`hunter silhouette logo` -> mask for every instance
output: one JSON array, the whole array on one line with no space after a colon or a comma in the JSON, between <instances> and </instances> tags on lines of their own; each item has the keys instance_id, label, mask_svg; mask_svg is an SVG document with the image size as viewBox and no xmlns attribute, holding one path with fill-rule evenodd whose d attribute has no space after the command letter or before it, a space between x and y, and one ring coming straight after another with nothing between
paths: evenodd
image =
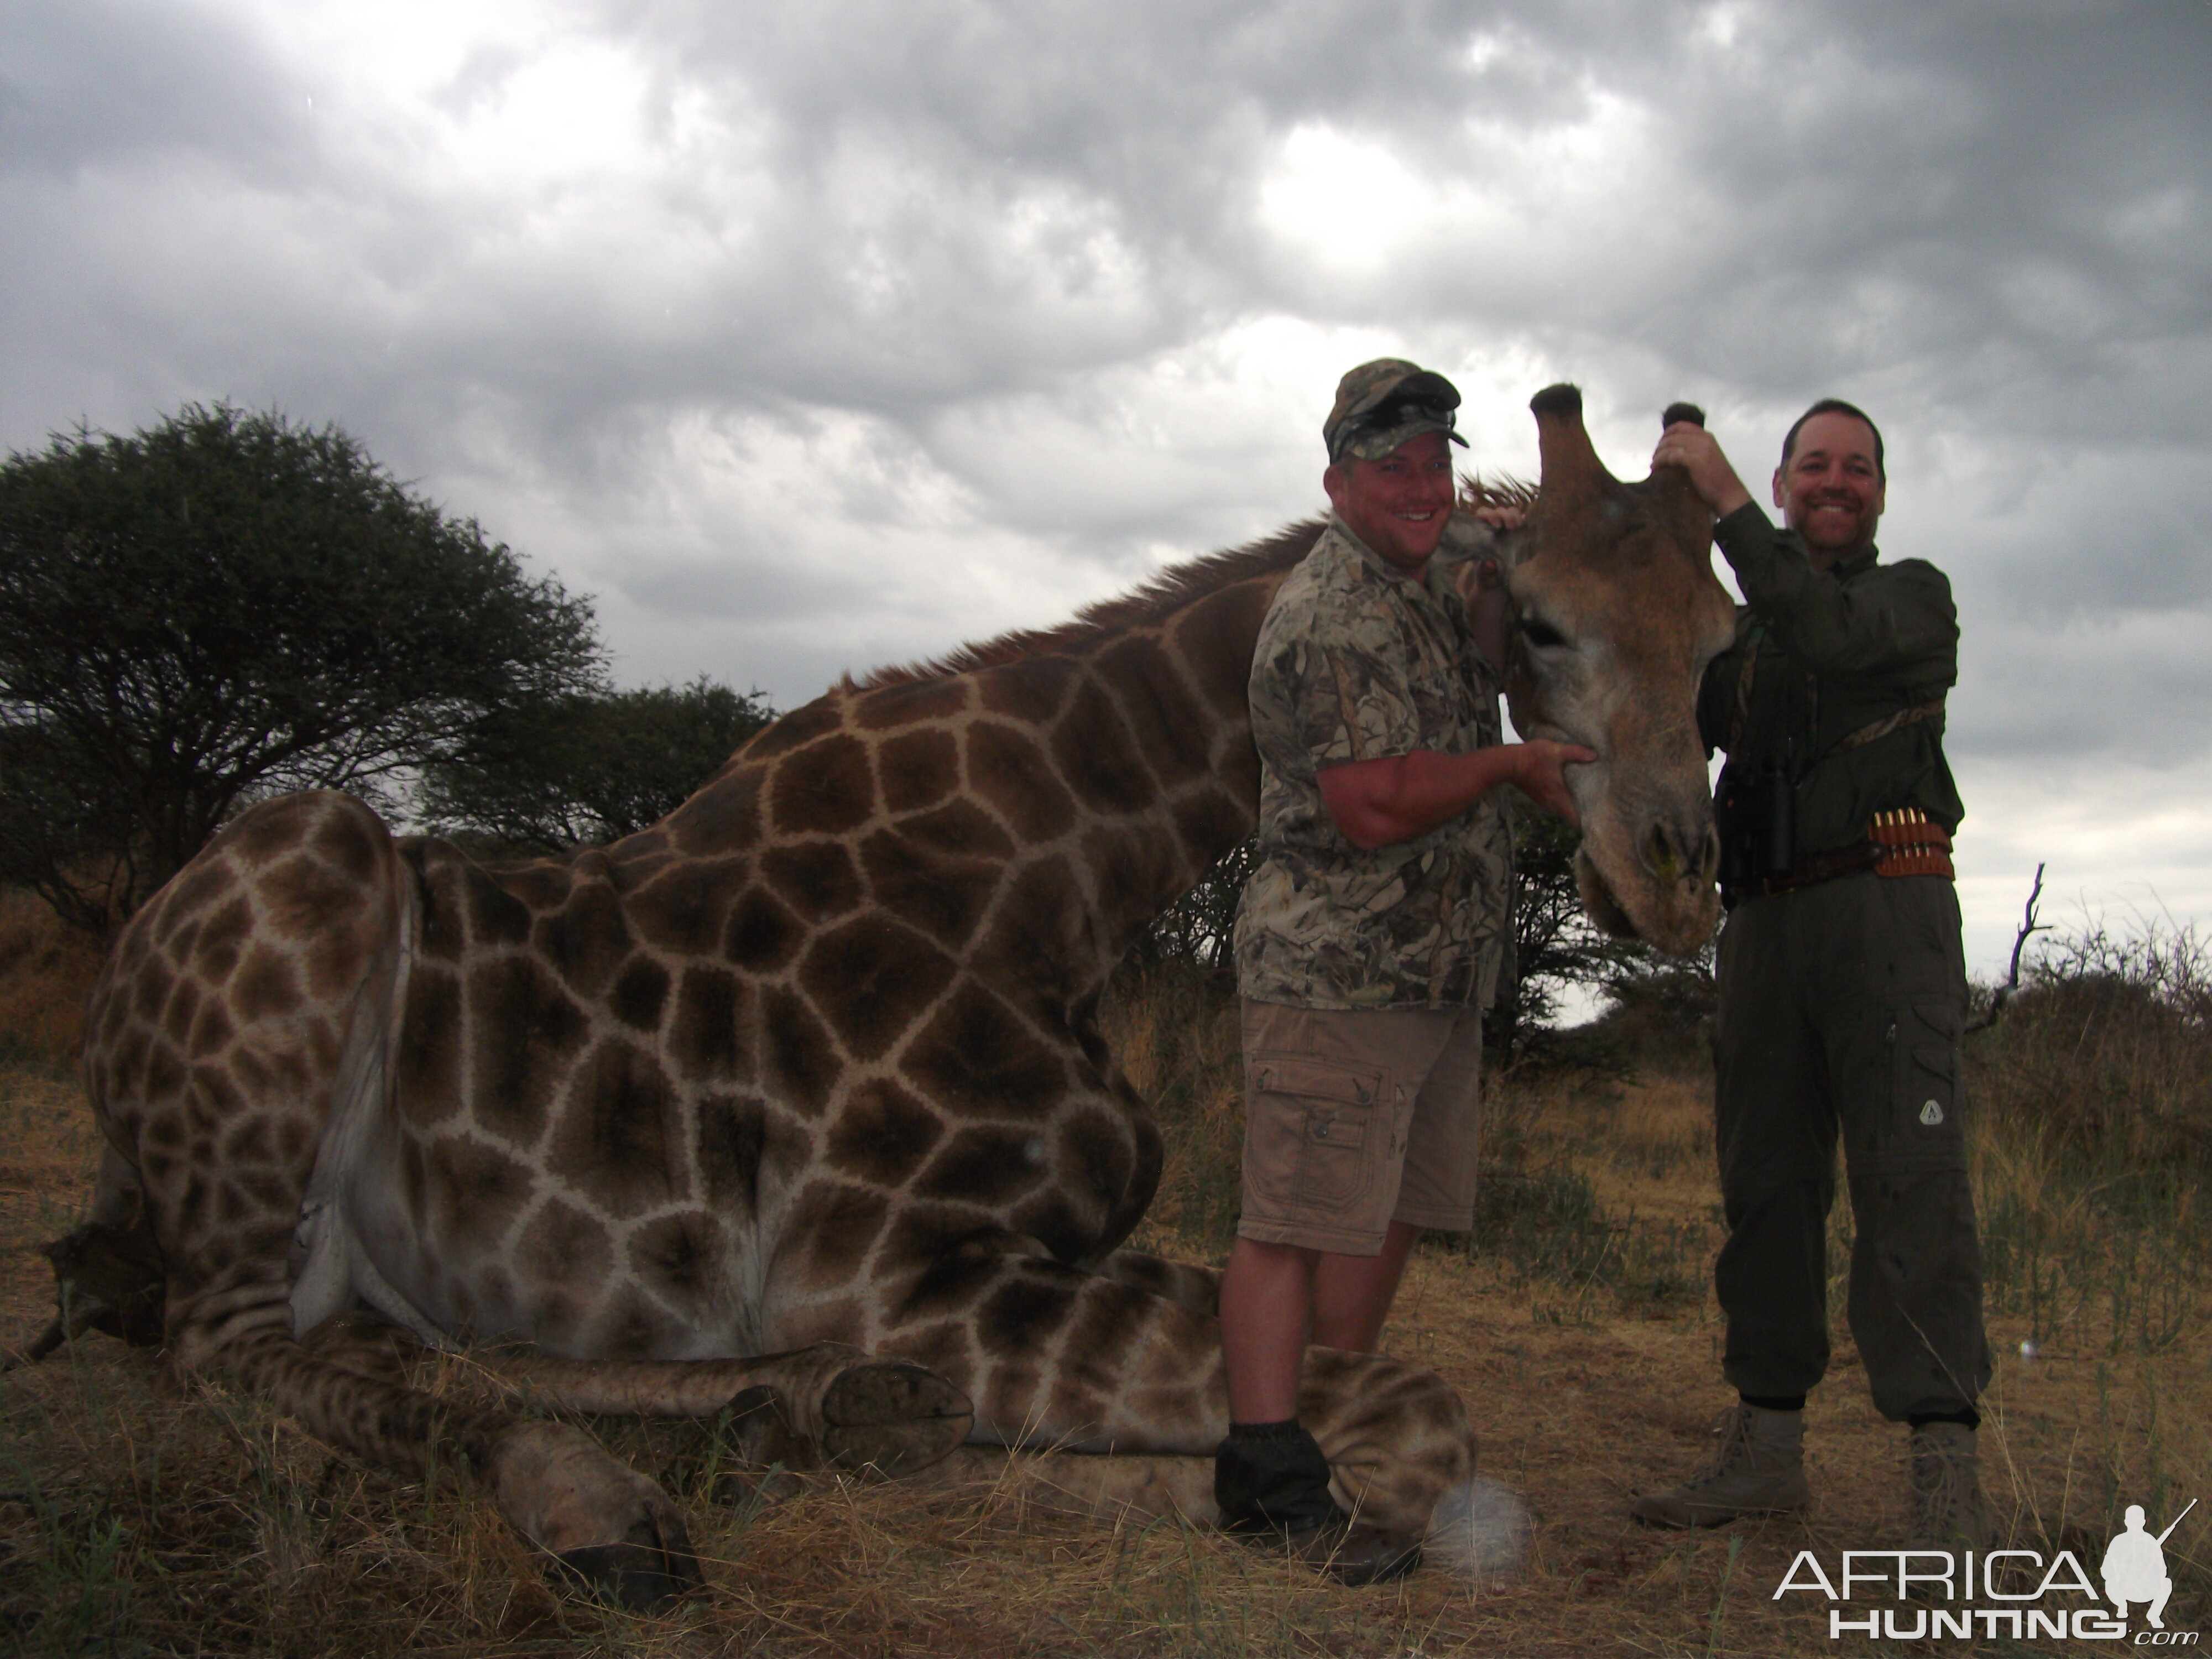
<instances>
[{"instance_id":1,"label":"hunter silhouette logo","mask_svg":"<svg viewBox=\"0 0 2212 1659\"><path fill-rule=\"evenodd\" d=\"M1939 1638L2107 1640L2153 1648L2197 1646L2199 1632L2166 1630L2162 1615L2174 1588L2162 1553L2166 1541L2197 1504L2194 1498L2161 1533L2149 1534L2142 1506L2128 1506L2123 1530L2112 1537L2100 1565L2102 1596L2074 1551L2062 1548L2047 1559L2037 1550L2005 1548L1984 1552L1931 1549L1845 1550L1832 1577L1812 1550L1801 1550L1773 1593L1775 1601L1792 1593L1814 1593L1827 1601L1830 1639L1852 1635L1893 1640ZM2132 1604L2145 1605L2147 1628L2129 1634L2129 1610ZM1868 1600L1893 1601L1853 1613L1838 1605Z\"/></svg>"},{"instance_id":2,"label":"hunter silhouette logo","mask_svg":"<svg viewBox=\"0 0 2212 1659\"><path fill-rule=\"evenodd\" d=\"M2165 1629L2162 1614L2173 1587L2164 1562L2163 1544L2197 1502L2194 1498L2164 1531L2154 1537L2145 1532L2145 1511L2141 1505L2130 1505L2124 1513L2124 1530L2112 1539L2100 1570L2107 1595L2122 1620L2127 1619L2130 1602L2148 1602L2148 1622L2154 1630Z\"/></svg>"}]
</instances>

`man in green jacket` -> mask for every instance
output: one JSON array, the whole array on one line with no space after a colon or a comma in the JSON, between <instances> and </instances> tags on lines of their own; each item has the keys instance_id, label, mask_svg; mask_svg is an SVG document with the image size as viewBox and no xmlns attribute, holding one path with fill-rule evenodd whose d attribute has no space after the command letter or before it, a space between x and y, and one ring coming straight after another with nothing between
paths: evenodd
<instances>
[{"instance_id":1,"label":"man in green jacket","mask_svg":"<svg viewBox=\"0 0 2212 1659\"><path fill-rule=\"evenodd\" d=\"M1824 398L1790 428L1771 488L1788 528L1775 531L1709 433L1687 423L1668 428L1654 463L1681 465L1717 519L1716 538L1746 597L1735 646L1707 671L1698 711L1705 743L1729 754L1717 793L1728 918L1719 946L1716 1121L1728 1236L1715 1271L1727 1328L1723 1374L1739 1394L1712 1457L1679 1486L1636 1500L1633 1514L1650 1524L1695 1528L1805 1505L1802 1409L1829 1362L1825 1237L1839 1132L1856 1225L1847 1316L1878 1411L1910 1426L1914 1546L1982 1547L1990 1528L1975 1460L1976 1401L1991 1373L1981 1310L1981 1264L1963 1133L1959 1053L1966 995L1949 840L1963 811L1941 747L1945 694L1955 680L1958 624L1946 577L1923 560L1881 563L1873 540L1887 491L1882 439L1862 410Z\"/></svg>"}]
</instances>

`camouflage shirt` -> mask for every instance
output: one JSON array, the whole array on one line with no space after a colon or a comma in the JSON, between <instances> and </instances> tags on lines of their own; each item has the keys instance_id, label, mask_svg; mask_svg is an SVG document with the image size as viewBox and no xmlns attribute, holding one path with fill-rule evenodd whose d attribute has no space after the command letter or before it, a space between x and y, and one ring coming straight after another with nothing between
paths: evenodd
<instances>
[{"instance_id":1,"label":"camouflage shirt","mask_svg":"<svg viewBox=\"0 0 2212 1659\"><path fill-rule=\"evenodd\" d=\"M1417 839L1364 852L1340 832L1322 805L1317 773L1331 765L1426 750L1462 754L1501 743L1496 674L1472 641L1462 605L1437 563L1426 587L1395 571L1334 517L1312 550L1284 582L1261 629L1249 683L1252 726L1262 767L1257 859L1241 904L1235 938L1241 994L1253 1000L1321 1007L1437 1007L1490 1002L1506 934L1510 832L1498 792Z\"/></svg>"}]
</instances>

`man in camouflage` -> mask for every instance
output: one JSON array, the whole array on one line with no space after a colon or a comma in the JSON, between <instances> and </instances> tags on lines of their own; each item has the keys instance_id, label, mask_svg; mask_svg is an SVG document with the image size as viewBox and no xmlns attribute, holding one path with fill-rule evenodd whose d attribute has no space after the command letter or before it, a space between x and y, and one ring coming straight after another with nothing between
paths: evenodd
<instances>
[{"instance_id":1,"label":"man in camouflage","mask_svg":"<svg viewBox=\"0 0 2212 1659\"><path fill-rule=\"evenodd\" d=\"M1386 358L1346 374L1323 429L1331 462L1322 479L1334 510L1321 539L1281 586L1259 636L1249 688L1261 780L1258 855L1236 926L1248 1102L1242 1216L1220 1297L1231 1427L1217 1455L1216 1489L1224 1527L1277 1541L1349 1583L1395 1576L1419 1559L1414 1542L1352 1523L1329 1496L1328 1462L1296 1415L1305 1346L1372 1350L1412 1246L1425 1228L1472 1225L1481 1012L1492 996L1505 937L1511 839L1498 789L1516 784L1540 806L1572 816L1561 769L1594 753L1557 743L1502 744L1497 702L1505 603L1494 574L1455 583L1431 564L1457 500L1449 448L1459 394L1443 377Z\"/></svg>"},{"instance_id":2,"label":"man in camouflage","mask_svg":"<svg viewBox=\"0 0 2212 1659\"><path fill-rule=\"evenodd\" d=\"M1717 793L1728 918L1718 951L1716 1136L1729 1235L1715 1269L1727 1327L1723 1370L1739 1395L1712 1457L1681 1486L1636 1500L1632 1512L1650 1524L1693 1528L1806 1504L1802 1408L1829 1362L1825 1240L1840 1133L1855 1221L1847 1314L1877 1410L1911 1426L1911 1542L1921 1548L1985 1547L1991 1525L1977 1472L1975 1402L1991 1373L1981 1312L1981 1265L1961 1118L1959 1053L1966 993L1949 841L1963 811L1941 747L1945 692L1955 682L1958 629L1948 580L1924 561L1880 562L1873 535L1887 500L1883 443L1869 418L1849 404L1825 398L1790 428L1771 487L1788 527L1775 531L1708 432L1686 424L1667 429L1654 463L1680 465L1717 518L1716 537L1747 598L1735 647L1710 666L1698 709L1705 744L1729 752Z\"/></svg>"}]
</instances>

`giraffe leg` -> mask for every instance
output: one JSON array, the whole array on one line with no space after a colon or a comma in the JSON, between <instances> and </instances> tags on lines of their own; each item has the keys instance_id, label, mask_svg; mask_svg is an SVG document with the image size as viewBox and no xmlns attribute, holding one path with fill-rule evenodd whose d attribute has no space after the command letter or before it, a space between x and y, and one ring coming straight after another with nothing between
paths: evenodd
<instances>
[{"instance_id":1,"label":"giraffe leg","mask_svg":"<svg viewBox=\"0 0 2212 1659\"><path fill-rule=\"evenodd\" d=\"M1109 1493L1112 1484L1130 1478L1141 1493L1176 1495L1172 1506L1187 1514L1211 1513L1211 1461L1229 1425L1218 1322L1123 1282L1027 1255L981 1255L969 1251L941 1263L906 1297L907 1322L887 1337L878 1352L908 1357L966 1386L976 1402L975 1442L1069 1453L1182 1456L1205 1464L1204 1501L1194 1510L1194 1476L1164 1469L1146 1479L1104 1470L1086 1475L1085 1490ZM1475 1442L1456 1393L1426 1369L1385 1356L1311 1349L1307 1358L1299 1413L1330 1461L1339 1503L1362 1522L1416 1540L1425 1533L1440 1499L1473 1475Z\"/></svg>"},{"instance_id":2,"label":"giraffe leg","mask_svg":"<svg viewBox=\"0 0 2212 1659\"><path fill-rule=\"evenodd\" d=\"M1219 1269L1177 1261L1146 1252L1125 1248L1111 1252L1092 1270L1099 1276L1129 1286L1210 1318L1218 1316L1221 1273Z\"/></svg>"},{"instance_id":3,"label":"giraffe leg","mask_svg":"<svg viewBox=\"0 0 2212 1659\"><path fill-rule=\"evenodd\" d=\"M87 1014L87 1091L111 1151L101 1174L84 1272L128 1266L134 1203L140 1203L165 1276L162 1319L170 1364L179 1375L222 1376L267 1400L317 1439L391 1470L422 1480L465 1468L488 1486L504 1515L532 1543L627 1602L652 1602L699 1580L682 1517L663 1493L573 1428L469 1407L413 1388L336 1334L331 1353L307 1349L294 1338L295 1238L326 1136L349 1109L381 1099L409 938L407 884L383 824L358 801L326 793L289 797L248 810L135 916L119 939Z\"/></svg>"},{"instance_id":4,"label":"giraffe leg","mask_svg":"<svg viewBox=\"0 0 2212 1659\"><path fill-rule=\"evenodd\" d=\"M1460 1396L1431 1370L1387 1356L1316 1347L1308 1349L1300 1392L1299 1416L1328 1456L1339 1502L1356 1518L1417 1538L1427 1531L1439 1501L1474 1474L1477 1444Z\"/></svg>"},{"instance_id":5,"label":"giraffe leg","mask_svg":"<svg viewBox=\"0 0 2212 1659\"><path fill-rule=\"evenodd\" d=\"M648 1608L702 1582L681 1512L654 1483L628 1468L573 1425L524 1419L436 1396L400 1381L412 1342L403 1334L379 1341L372 1315L354 1324L334 1320L300 1343L273 1317L240 1329L238 1299L226 1298L223 1334L173 1327L173 1356L188 1373L222 1373L295 1419L307 1434L375 1465L423 1480L465 1469L487 1489L504 1516L524 1537L579 1579L625 1606Z\"/></svg>"},{"instance_id":6,"label":"giraffe leg","mask_svg":"<svg viewBox=\"0 0 2212 1659\"><path fill-rule=\"evenodd\" d=\"M1204 1528L1218 1524L1212 1458L1159 1454L1105 1456L1077 1453L1024 1450L969 1445L917 1476L917 1483L934 1490L973 1492L985 1489L1037 1511L1109 1523L1169 1517ZM1463 1573L1478 1583L1498 1584L1510 1578L1526 1555L1530 1532L1525 1506L1507 1489L1471 1476L1449 1487L1433 1510L1423 1542L1426 1559Z\"/></svg>"},{"instance_id":7,"label":"giraffe leg","mask_svg":"<svg viewBox=\"0 0 2212 1659\"><path fill-rule=\"evenodd\" d=\"M484 1365L505 1388L574 1410L594 1413L705 1419L715 1417L752 1390L766 1389L795 1441L777 1461L803 1458L808 1464L901 1476L930 1466L968 1438L974 1413L967 1397L939 1376L905 1360L880 1361L846 1344L822 1343L790 1352L750 1359L669 1362L575 1361L517 1349L485 1355Z\"/></svg>"},{"instance_id":8,"label":"giraffe leg","mask_svg":"<svg viewBox=\"0 0 2212 1659\"><path fill-rule=\"evenodd\" d=\"M1316 1349L1309 1352L1309 1370L1322 1374L1304 1390L1301 1415L1330 1457L1337 1499L1348 1512L1394 1533L1416 1537L1461 1522L1449 1500L1472 1478L1474 1443L1455 1397L1439 1380L1396 1361ZM1146 1454L1107 1455L1048 1449L1018 1450L970 1445L921 1477L933 1486L999 1486L1047 1512L1111 1521L1128 1513L1148 1517L1176 1515L1203 1527L1218 1523L1212 1455ZM1358 1391L1362 1382L1377 1385L1376 1398ZM1420 1445L1425 1419L1432 1443Z\"/></svg>"},{"instance_id":9,"label":"giraffe leg","mask_svg":"<svg viewBox=\"0 0 2212 1659\"><path fill-rule=\"evenodd\" d=\"M988 1487L1005 1492L1022 1504L1044 1512L1111 1523L1132 1516L1143 1518L1179 1516L1197 1526L1211 1528L1218 1522L1218 1510L1212 1496L1212 1457L1166 1454L1108 1455L969 1445L918 1476L919 1483L933 1489L955 1490Z\"/></svg>"}]
</instances>

